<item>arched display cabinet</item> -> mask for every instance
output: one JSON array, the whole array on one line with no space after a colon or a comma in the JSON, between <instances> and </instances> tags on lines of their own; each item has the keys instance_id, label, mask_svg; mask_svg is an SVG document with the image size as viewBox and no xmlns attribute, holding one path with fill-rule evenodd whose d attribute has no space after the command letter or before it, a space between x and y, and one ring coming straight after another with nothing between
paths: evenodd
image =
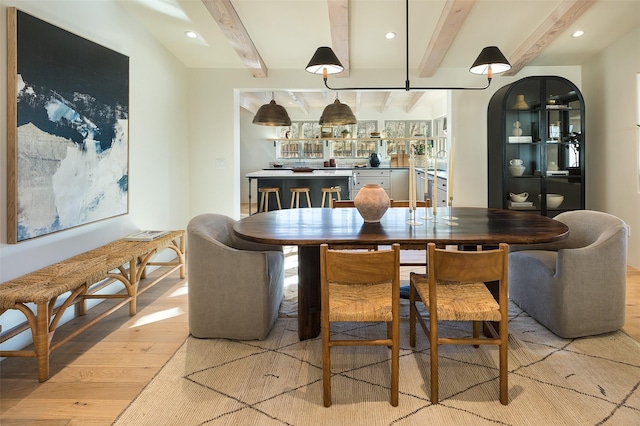
<instances>
[{"instance_id":1,"label":"arched display cabinet","mask_svg":"<svg viewBox=\"0 0 640 426\"><path fill-rule=\"evenodd\" d=\"M491 98L488 109L488 207L525 210L552 217L563 211L585 209L585 108L582 94L574 84L565 78L554 76L536 76L524 78L501 88ZM525 200L515 201L509 194L529 194ZM523 172L519 167L509 167L511 163L516 164L522 159Z\"/></svg>"}]
</instances>

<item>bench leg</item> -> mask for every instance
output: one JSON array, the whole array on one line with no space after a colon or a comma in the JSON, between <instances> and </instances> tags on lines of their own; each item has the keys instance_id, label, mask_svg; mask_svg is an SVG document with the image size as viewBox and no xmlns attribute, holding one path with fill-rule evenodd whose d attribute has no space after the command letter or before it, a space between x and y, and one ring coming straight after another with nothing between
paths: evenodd
<instances>
[{"instance_id":1,"label":"bench leg","mask_svg":"<svg viewBox=\"0 0 640 426\"><path fill-rule=\"evenodd\" d=\"M49 377L49 360L50 350L49 317L49 304L45 302L37 305L36 329L33 333L33 337L38 366L38 376L39 382L45 382Z\"/></svg>"},{"instance_id":2,"label":"bench leg","mask_svg":"<svg viewBox=\"0 0 640 426\"><path fill-rule=\"evenodd\" d=\"M129 303L129 314L132 316L136 314L137 308L137 296L138 290L139 280L137 276L137 259L133 258L130 262L129 277L129 281L133 289L133 295Z\"/></svg>"}]
</instances>

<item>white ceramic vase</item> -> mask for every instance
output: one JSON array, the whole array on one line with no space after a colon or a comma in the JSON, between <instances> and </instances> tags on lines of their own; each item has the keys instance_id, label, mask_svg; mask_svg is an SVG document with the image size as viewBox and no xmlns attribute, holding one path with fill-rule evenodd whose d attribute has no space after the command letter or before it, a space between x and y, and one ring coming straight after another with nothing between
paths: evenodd
<instances>
[{"instance_id":1,"label":"white ceramic vase","mask_svg":"<svg viewBox=\"0 0 640 426\"><path fill-rule=\"evenodd\" d=\"M366 223L374 223L379 222L389 208L390 200L385 190L380 185L374 184L365 184L364 187L359 190L354 200L354 205Z\"/></svg>"}]
</instances>

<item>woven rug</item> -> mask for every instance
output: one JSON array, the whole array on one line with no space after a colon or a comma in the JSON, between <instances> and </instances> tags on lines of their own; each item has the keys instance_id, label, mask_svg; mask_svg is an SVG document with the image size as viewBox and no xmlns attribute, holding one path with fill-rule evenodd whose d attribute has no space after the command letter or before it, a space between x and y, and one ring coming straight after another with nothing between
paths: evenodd
<instances>
[{"instance_id":1,"label":"woven rug","mask_svg":"<svg viewBox=\"0 0 640 426\"><path fill-rule=\"evenodd\" d=\"M321 338L299 342L297 335L297 319L280 317L266 341L199 340L190 336L173 357L116 421L116 425L331 425L476 425L491 424L514 425L640 425L640 344L622 332L571 340L558 338L512 304L510 311L509 361L509 406L502 406L499 401L497 348L448 345L440 346L440 404L434 405L429 402L429 350L426 338L419 328L416 348L409 347L405 301L401 332L399 407L389 405L390 350L378 347L340 347L332 349L332 382L333 404L329 409L322 405ZM385 336L385 326L369 324L337 324L332 332L346 337ZM469 335L470 324L447 326L444 332L450 335Z\"/></svg>"}]
</instances>

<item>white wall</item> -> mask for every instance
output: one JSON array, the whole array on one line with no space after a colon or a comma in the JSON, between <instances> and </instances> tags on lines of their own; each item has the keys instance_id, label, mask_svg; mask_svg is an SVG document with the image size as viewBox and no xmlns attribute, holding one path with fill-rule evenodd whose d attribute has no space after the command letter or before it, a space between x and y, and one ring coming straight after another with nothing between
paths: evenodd
<instances>
[{"instance_id":1,"label":"white wall","mask_svg":"<svg viewBox=\"0 0 640 426\"><path fill-rule=\"evenodd\" d=\"M587 149L586 165L587 169L587 197L590 208L607 212L619 217L630 225L632 234L629 239L628 264L636 268L640 268L640 194L637 182L638 172L640 129L637 125L639 116L638 81L637 76L640 71L640 28L637 28L614 44L604 52L586 63L583 68L584 88L583 93L587 107L586 115Z\"/></svg>"},{"instance_id":2,"label":"white wall","mask_svg":"<svg viewBox=\"0 0 640 426\"><path fill-rule=\"evenodd\" d=\"M186 68L142 29L116 1L22 1L0 0L0 81L6 82L6 7L13 6L36 17L128 56L130 60L129 214L13 245L7 244L6 214L7 209L6 176L6 84L0 84L0 180L0 283L103 244L140 228L185 229L189 216L190 186L188 180L188 164L189 138L187 90L188 84ZM13 319L9 312L1 317L3 329L9 328Z\"/></svg>"}]
</instances>

